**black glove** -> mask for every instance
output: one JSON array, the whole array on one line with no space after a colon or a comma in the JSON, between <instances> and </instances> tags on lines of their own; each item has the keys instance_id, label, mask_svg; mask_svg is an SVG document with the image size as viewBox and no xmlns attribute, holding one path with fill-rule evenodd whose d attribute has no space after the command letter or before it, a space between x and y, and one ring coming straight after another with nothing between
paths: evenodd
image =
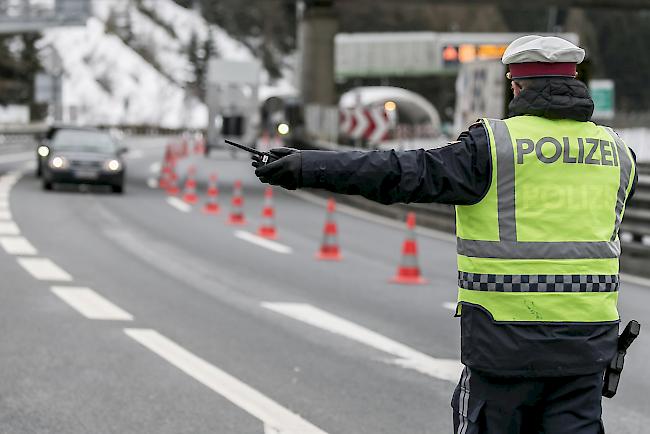
<instances>
[{"instance_id":1,"label":"black glove","mask_svg":"<svg viewBox=\"0 0 650 434\"><path fill-rule=\"evenodd\" d=\"M302 159L301 152L295 149L289 148L277 148L269 151L271 158L271 162L266 164L261 163L261 156L254 155L252 165L256 168L255 173L261 182L281 186L287 189L294 190L302 186Z\"/></svg>"}]
</instances>

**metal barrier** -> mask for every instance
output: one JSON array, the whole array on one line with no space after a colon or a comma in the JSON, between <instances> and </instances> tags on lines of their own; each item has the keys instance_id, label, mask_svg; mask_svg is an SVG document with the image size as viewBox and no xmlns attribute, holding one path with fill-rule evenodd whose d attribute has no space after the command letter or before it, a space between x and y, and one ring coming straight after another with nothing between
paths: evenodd
<instances>
[{"instance_id":1,"label":"metal barrier","mask_svg":"<svg viewBox=\"0 0 650 434\"><path fill-rule=\"evenodd\" d=\"M14 126L4 125L0 125L0 153L8 153L32 150L35 150L40 136L46 132L47 128L44 124L31 124L29 125L20 125Z\"/></svg>"}]
</instances>

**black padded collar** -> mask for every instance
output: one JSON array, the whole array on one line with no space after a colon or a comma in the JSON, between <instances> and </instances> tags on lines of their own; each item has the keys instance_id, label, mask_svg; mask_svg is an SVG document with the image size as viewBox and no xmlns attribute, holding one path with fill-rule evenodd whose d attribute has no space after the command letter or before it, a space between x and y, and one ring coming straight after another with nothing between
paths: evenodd
<instances>
[{"instance_id":1,"label":"black padded collar","mask_svg":"<svg viewBox=\"0 0 650 434\"><path fill-rule=\"evenodd\" d=\"M580 121L589 121L593 113L594 104L584 83L574 78L559 77L526 79L526 86L518 96L513 99L509 105L509 116L531 115L554 119L570 119Z\"/></svg>"}]
</instances>

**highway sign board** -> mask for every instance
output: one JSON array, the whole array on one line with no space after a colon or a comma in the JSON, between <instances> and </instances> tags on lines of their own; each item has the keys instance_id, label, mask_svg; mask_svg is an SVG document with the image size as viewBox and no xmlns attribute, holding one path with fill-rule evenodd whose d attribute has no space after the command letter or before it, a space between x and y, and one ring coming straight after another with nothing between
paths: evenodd
<instances>
[{"instance_id":1,"label":"highway sign board","mask_svg":"<svg viewBox=\"0 0 650 434\"><path fill-rule=\"evenodd\" d=\"M614 99L614 81L610 79L597 79L589 81L589 87L591 96L594 102L594 109L593 118L598 119L611 119L615 116Z\"/></svg>"}]
</instances>

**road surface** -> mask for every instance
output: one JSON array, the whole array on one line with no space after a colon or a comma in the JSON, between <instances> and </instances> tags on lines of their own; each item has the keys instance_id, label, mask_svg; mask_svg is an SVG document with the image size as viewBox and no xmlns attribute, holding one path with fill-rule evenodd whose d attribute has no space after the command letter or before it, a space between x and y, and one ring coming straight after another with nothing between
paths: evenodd
<instances>
[{"instance_id":1,"label":"road surface","mask_svg":"<svg viewBox=\"0 0 650 434\"><path fill-rule=\"evenodd\" d=\"M419 231L420 261L428 286L401 286L388 283L397 268L404 234L403 225L346 209L337 213L343 262L315 261L326 213L323 201L311 195L274 191L279 237L274 244L255 237L265 192L242 153L236 161L223 152L210 158L190 157L179 164L182 174L189 164L197 164L201 195L210 172L218 172L222 212L210 217L153 188L165 141L161 139L131 139L126 192L122 197L98 190L66 189L44 193L33 173L30 154L0 155L0 307L0 361L0 431L4 433L300 433L451 433L450 397L459 374L459 327L452 311L456 285L454 244L448 235ZM645 433L650 423L647 398L650 393L650 333L645 333L633 346L617 398L605 401L604 418L609 433ZM650 286L648 281L624 278L620 307L624 321L635 318L650 325ZM243 180L248 225L240 228L225 225L233 181Z\"/></svg>"}]
</instances>

